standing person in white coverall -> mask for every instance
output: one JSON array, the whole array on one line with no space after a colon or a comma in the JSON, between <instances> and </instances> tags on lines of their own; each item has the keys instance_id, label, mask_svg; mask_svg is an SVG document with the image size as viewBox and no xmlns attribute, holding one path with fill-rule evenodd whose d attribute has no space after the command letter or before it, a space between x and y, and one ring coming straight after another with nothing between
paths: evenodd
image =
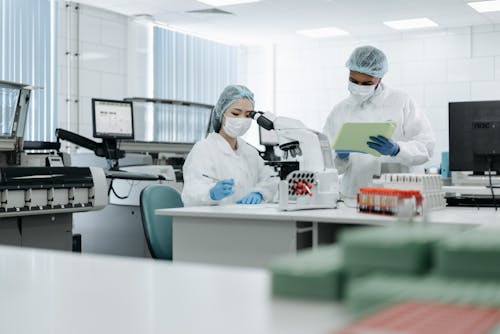
<instances>
[{"instance_id":1,"label":"standing person in white coverall","mask_svg":"<svg viewBox=\"0 0 500 334\"><path fill-rule=\"evenodd\" d=\"M435 143L435 138L429 122L425 114L417 108L414 101L405 93L388 87L382 83L382 79L388 70L388 63L385 54L380 50L371 46L364 46L355 49L345 65L350 69L348 87L350 96L334 106L326 121L323 131L332 141L345 122L371 122L394 121L398 124L392 138L386 138L380 135L371 137L367 145L381 153L381 157L376 157L368 154L356 153L337 153L335 157L335 165L342 177L341 188L341 193L349 197L356 196L360 187L371 186L373 175L380 175L381 169L381 163L398 163L409 168L410 172L423 172L423 166L418 167L431 159Z\"/></svg>"},{"instance_id":2,"label":"standing person in white coverall","mask_svg":"<svg viewBox=\"0 0 500 334\"><path fill-rule=\"evenodd\" d=\"M254 110L254 102L253 93L244 86L236 85L230 85L225 88L218 100L212 112L211 121L212 132L204 139L195 144L188 156L183 168L184 184L182 199L185 206L225 204L258 204L264 201L272 201L280 178L272 177L275 173L271 167L264 165L264 160L259 156L258 151L241 138L250 128L252 119L248 117L249 112Z\"/></svg>"}]
</instances>

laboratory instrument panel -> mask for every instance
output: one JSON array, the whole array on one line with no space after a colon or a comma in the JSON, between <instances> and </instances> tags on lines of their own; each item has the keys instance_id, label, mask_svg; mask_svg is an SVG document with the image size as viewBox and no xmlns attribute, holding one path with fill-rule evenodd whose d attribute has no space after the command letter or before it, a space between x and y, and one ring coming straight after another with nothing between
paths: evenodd
<instances>
[{"instance_id":1,"label":"laboratory instrument panel","mask_svg":"<svg viewBox=\"0 0 500 334\"><path fill-rule=\"evenodd\" d=\"M97 210L104 208L108 202L106 177L103 169L92 167L2 167L0 171L0 217L36 215Z\"/></svg>"}]
</instances>

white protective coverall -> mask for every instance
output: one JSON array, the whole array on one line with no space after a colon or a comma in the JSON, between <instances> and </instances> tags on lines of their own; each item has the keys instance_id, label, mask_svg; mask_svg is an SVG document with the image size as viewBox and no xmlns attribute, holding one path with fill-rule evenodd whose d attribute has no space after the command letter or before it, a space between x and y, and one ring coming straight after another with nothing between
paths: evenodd
<instances>
[{"instance_id":1,"label":"white protective coverall","mask_svg":"<svg viewBox=\"0 0 500 334\"><path fill-rule=\"evenodd\" d=\"M214 205L232 204L251 192L260 192L263 196L263 201L272 201L276 192L280 177L272 177L276 174L272 168L264 164L264 160L260 157L256 149L251 146L244 140L239 137L237 139L237 151L233 150L227 140L217 133L210 133L206 138L196 143L187 158L183 167L183 174L185 182L182 194L182 199L185 206ZM234 179L234 194L216 202L210 198L209 191L215 185L215 181L203 176L203 174L219 179Z\"/></svg>"},{"instance_id":2,"label":"white protective coverall","mask_svg":"<svg viewBox=\"0 0 500 334\"><path fill-rule=\"evenodd\" d=\"M419 166L430 160L433 154L435 139L429 120L424 113L418 110L413 100L405 93L388 87L380 83L373 96L363 103L358 102L352 95L337 104L327 118L323 131L329 138L331 142L345 122L369 122L396 121L397 127L392 138L399 146L399 153L393 157L386 156L376 157L368 154L358 153L351 153L348 159L341 159L335 155L335 165L342 177L341 188L341 194L351 197L356 196L360 187L366 187L372 185L373 175L380 175L381 163L385 162L394 163L400 163L409 168L411 172L423 172L423 167Z\"/></svg>"}]
</instances>

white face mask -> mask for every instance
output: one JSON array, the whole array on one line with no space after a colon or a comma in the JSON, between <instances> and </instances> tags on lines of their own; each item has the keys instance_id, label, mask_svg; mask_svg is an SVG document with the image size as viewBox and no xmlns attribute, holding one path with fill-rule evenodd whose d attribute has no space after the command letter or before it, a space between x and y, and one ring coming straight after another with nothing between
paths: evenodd
<instances>
[{"instance_id":1,"label":"white face mask","mask_svg":"<svg viewBox=\"0 0 500 334\"><path fill-rule=\"evenodd\" d=\"M225 120L223 128L225 133L231 137L234 138L244 135L247 132L251 125L252 119L247 117L243 118L235 117L225 117Z\"/></svg>"},{"instance_id":2,"label":"white face mask","mask_svg":"<svg viewBox=\"0 0 500 334\"><path fill-rule=\"evenodd\" d=\"M376 85L359 85L349 81L348 84L348 89L354 98L360 102L363 102L367 100L372 96L374 95L375 91Z\"/></svg>"}]
</instances>

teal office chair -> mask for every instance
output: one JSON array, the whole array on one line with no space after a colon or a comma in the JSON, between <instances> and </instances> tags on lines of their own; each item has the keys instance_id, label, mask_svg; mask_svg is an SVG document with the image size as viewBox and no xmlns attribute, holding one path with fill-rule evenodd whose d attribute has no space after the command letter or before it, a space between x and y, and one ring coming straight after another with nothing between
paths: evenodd
<instances>
[{"instance_id":1,"label":"teal office chair","mask_svg":"<svg viewBox=\"0 0 500 334\"><path fill-rule=\"evenodd\" d=\"M181 197L178 191L169 186L158 184L154 184L143 189L140 195L140 203L143 226L148 247L153 258L157 259L172 260L172 217L168 216L159 216L155 215L155 210L165 208L174 208L183 207Z\"/></svg>"}]
</instances>

